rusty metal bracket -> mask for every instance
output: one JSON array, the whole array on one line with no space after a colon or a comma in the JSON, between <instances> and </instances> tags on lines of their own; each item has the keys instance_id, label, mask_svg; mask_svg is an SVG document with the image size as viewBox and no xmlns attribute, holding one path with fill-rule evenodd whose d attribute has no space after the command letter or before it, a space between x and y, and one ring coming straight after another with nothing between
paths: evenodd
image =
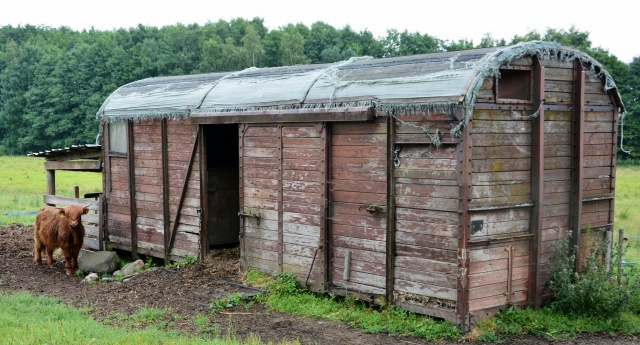
<instances>
[{"instance_id":1,"label":"rusty metal bracket","mask_svg":"<svg viewBox=\"0 0 640 345\"><path fill-rule=\"evenodd\" d=\"M245 217L251 217L255 219L256 219L257 223L257 227L258 226L260 225L260 221L261 217L259 214L246 213L242 211L240 211L239 213L238 211L238 216Z\"/></svg>"},{"instance_id":2,"label":"rusty metal bracket","mask_svg":"<svg viewBox=\"0 0 640 345\"><path fill-rule=\"evenodd\" d=\"M382 207L384 206L374 205L373 204L368 206L365 209L365 211L371 214L375 214L378 213L383 212L384 208ZM357 209L361 210L365 206L361 206Z\"/></svg>"}]
</instances>

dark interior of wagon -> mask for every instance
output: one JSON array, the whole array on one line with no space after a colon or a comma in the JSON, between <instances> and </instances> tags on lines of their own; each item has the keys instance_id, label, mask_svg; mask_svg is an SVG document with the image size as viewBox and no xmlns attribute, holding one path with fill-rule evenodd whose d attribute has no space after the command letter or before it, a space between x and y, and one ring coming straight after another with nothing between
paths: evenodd
<instances>
[{"instance_id":1,"label":"dark interior of wagon","mask_svg":"<svg viewBox=\"0 0 640 345\"><path fill-rule=\"evenodd\" d=\"M238 215L239 207L239 162L238 139L238 128L236 124L226 125L204 125L204 135L206 144L208 217L208 242L209 248L231 247L239 244L239 219Z\"/></svg>"}]
</instances>

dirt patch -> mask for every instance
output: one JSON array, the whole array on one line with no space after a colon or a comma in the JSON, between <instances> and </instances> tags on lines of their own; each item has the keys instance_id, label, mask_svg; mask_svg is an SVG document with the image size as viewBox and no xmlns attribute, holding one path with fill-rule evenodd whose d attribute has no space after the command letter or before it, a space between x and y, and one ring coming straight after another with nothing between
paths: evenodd
<instances>
[{"instance_id":1,"label":"dirt patch","mask_svg":"<svg viewBox=\"0 0 640 345\"><path fill-rule=\"evenodd\" d=\"M202 328L194 327L192 317L198 314L210 316L212 327L217 328L223 335L230 326L235 333L242 337L257 333L264 342L297 339L304 344L428 344L425 340L407 336L391 337L386 334L366 334L339 323L292 316L267 310L259 303L225 310L225 314L212 315L207 308L212 300L234 292L250 294L256 291L241 287L241 273L239 267L237 249L214 250L203 260L177 270L157 269L144 272L124 282L100 283L93 285L82 284L82 277L65 275L63 262L58 259L53 269L45 265L36 266L33 261L33 226L11 225L0 229L0 291L27 291L33 294L60 298L68 304L78 307L91 307L94 319L100 321L118 324L113 315L132 315L144 307L170 310L171 329L190 334L202 333ZM557 344L636 344L636 337L613 337L595 334L573 341ZM548 344L548 340L527 336L522 336L509 342L523 344ZM438 342L438 344L454 344L457 342Z\"/></svg>"}]
</instances>

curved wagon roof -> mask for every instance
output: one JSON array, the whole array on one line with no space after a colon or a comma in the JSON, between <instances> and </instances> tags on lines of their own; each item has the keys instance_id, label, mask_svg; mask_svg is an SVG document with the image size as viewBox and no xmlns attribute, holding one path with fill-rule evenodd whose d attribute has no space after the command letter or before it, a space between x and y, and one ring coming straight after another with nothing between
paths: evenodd
<instances>
[{"instance_id":1,"label":"curved wagon roof","mask_svg":"<svg viewBox=\"0 0 640 345\"><path fill-rule=\"evenodd\" d=\"M111 94L97 113L98 118L111 122L131 119L182 118L194 115L213 115L217 113L277 109L296 109L325 108L371 105L384 110L439 110L451 107L465 107L469 116L475 102L475 94L486 77L499 75L500 65L528 55L535 55L542 59L579 60L603 80L605 91L612 91L621 111L623 106L613 79L603 66L589 56L575 49L548 42L534 41L508 46L379 59L362 57L331 64L304 65L270 68L251 68L231 73L217 73L151 78L136 81L121 87Z\"/></svg>"}]
</instances>

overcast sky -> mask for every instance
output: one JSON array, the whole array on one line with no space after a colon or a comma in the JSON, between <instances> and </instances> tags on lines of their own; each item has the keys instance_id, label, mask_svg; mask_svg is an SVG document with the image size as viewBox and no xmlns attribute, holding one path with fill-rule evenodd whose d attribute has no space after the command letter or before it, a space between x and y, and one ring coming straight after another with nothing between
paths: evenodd
<instances>
[{"instance_id":1,"label":"overcast sky","mask_svg":"<svg viewBox=\"0 0 640 345\"><path fill-rule=\"evenodd\" d=\"M634 56L640 56L640 46L638 42L640 3L631 0L605 1L583 0L538 0L532 1L504 0L391 0L343 1L329 0L317 1L287 0L65 0L10 0L3 3L0 9L0 26L10 25L15 26L28 24L55 27L65 26L78 30L94 28L100 30L135 27L139 24L159 27L176 24L206 23L237 18L251 19L257 17L263 18L266 28L275 29L290 23L302 23L308 26L319 20L338 28L349 25L356 31L367 29L377 37L386 36L386 30L394 28L400 31L418 32L446 40L471 39L476 45L485 33L489 33L495 38L504 38L508 41L515 35L523 35L533 29L543 34L547 28L568 30L573 24L579 31L588 31L594 47L602 47L625 62L630 62Z\"/></svg>"}]
</instances>

